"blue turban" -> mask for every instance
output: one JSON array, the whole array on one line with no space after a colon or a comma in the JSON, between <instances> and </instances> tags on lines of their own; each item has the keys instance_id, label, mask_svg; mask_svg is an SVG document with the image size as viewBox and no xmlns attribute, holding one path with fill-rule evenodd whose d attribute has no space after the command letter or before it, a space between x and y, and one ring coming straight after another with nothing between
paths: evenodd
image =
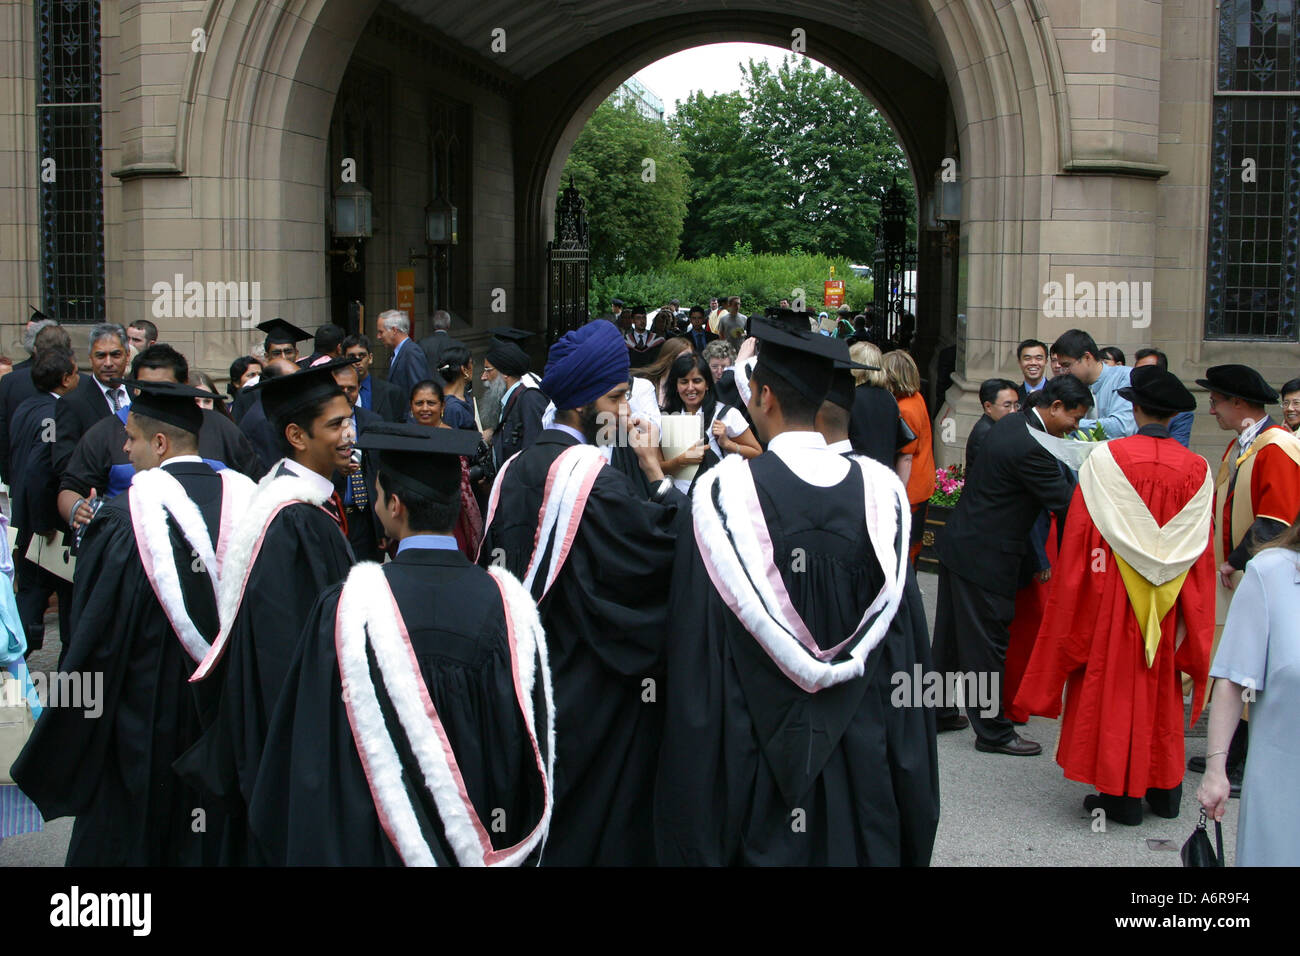
<instances>
[{"instance_id":1,"label":"blue turban","mask_svg":"<svg viewBox=\"0 0 1300 956\"><path fill-rule=\"evenodd\" d=\"M554 402L558 411L578 408L604 395L629 379L629 359L627 345L615 324L598 319L567 333L551 346L540 389Z\"/></svg>"}]
</instances>

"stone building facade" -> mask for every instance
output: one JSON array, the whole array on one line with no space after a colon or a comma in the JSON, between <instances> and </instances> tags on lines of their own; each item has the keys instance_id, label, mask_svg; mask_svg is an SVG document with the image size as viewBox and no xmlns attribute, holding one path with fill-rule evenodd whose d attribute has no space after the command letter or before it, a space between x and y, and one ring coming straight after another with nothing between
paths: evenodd
<instances>
[{"instance_id":1,"label":"stone building facade","mask_svg":"<svg viewBox=\"0 0 1300 956\"><path fill-rule=\"evenodd\" d=\"M1213 363L1254 364L1276 385L1300 372L1295 306L1300 182L1300 79L1296 4L1264 0L859 0L752 0L740 11L722 0L573 0L562 4L481 0L4 0L0 7L0 223L0 343L11 355L30 302L71 321L154 317L160 289L176 282L257 284L259 318L280 316L308 328L348 318L348 302L363 302L370 332L376 313L395 304L398 269L414 268L416 330L436 306L454 312L458 335L479 348L493 325L544 327L547 253L564 156L593 109L629 75L666 54L705 43L742 40L801 47L857 84L890 119L910 159L920 204L918 351L924 367L947 344L957 345L957 374L938 415L939 461L959 460L983 377L1015 374L1014 345L1079 325L1128 352L1151 343L1169 352L1172 369L1189 383ZM156 321L197 366L219 372L252 341L247 319L207 303ZM1053 281L1073 290L1115 282L1143 297L1118 315L1058 316L1044 293ZM372 236L357 244L336 239L332 212L348 162L373 201ZM961 222L938 222L930 215L944 168L957 169ZM459 241L450 247L425 244L428 208L456 206ZM1224 443L1207 415L1199 415L1194 446L1216 458ZM1097 306L1122 305L1115 285Z\"/></svg>"}]
</instances>

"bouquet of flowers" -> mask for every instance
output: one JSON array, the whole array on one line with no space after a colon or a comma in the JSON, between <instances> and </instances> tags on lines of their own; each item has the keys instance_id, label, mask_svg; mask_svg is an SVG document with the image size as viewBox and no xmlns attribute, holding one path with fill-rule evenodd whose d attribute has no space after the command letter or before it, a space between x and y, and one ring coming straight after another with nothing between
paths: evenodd
<instances>
[{"instance_id":1,"label":"bouquet of flowers","mask_svg":"<svg viewBox=\"0 0 1300 956\"><path fill-rule=\"evenodd\" d=\"M1071 437L1075 440L1090 442L1102 442L1108 439L1101 421L1097 421L1091 430L1078 429Z\"/></svg>"},{"instance_id":2,"label":"bouquet of flowers","mask_svg":"<svg viewBox=\"0 0 1300 956\"><path fill-rule=\"evenodd\" d=\"M936 469L936 488L929 500L930 505L952 507L956 505L961 496L965 481L964 468L959 465L952 465L945 469Z\"/></svg>"}]
</instances>

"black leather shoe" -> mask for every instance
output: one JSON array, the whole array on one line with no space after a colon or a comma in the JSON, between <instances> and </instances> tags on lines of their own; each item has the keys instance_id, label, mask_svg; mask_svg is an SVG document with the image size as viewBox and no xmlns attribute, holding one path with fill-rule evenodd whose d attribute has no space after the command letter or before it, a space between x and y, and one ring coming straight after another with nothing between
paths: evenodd
<instances>
[{"instance_id":1,"label":"black leather shoe","mask_svg":"<svg viewBox=\"0 0 1300 956\"><path fill-rule=\"evenodd\" d=\"M945 732L965 730L969 726L969 721L967 717L960 715L948 715L946 716L939 716L936 720L937 732L941 733Z\"/></svg>"},{"instance_id":2,"label":"black leather shoe","mask_svg":"<svg viewBox=\"0 0 1300 956\"><path fill-rule=\"evenodd\" d=\"M1023 738L1015 734L1011 740L1002 744L990 744L977 739L975 746L978 751L989 753L997 753L1020 756L1030 756L1042 754L1042 748L1041 744Z\"/></svg>"},{"instance_id":3,"label":"black leather shoe","mask_svg":"<svg viewBox=\"0 0 1300 956\"><path fill-rule=\"evenodd\" d=\"M1142 813L1140 801L1136 803L1136 813L1132 813L1132 808L1122 809L1113 805L1108 806L1108 802L1099 794L1093 794L1085 797L1083 803L1084 808L1090 816L1098 808L1102 809L1108 822L1114 822L1129 826L1136 826L1142 824Z\"/></svg>"}]
</instances>

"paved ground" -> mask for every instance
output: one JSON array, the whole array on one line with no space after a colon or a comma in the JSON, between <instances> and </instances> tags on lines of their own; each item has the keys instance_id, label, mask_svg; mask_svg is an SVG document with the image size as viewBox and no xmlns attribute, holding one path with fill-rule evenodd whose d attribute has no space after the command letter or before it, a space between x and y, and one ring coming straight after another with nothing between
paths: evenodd
<instances>
[{"instance_id":1,"label":"paved ground","mask_svg":"<svg viewBox=\"0 0 1300 956\"><path fill-rule=\"evenodd\" d=\"M1044 746L1044 755L1028 758L978 753L970 730L940 735L941 816L932 863L937 866L1181 866L1178 850L1192 832L1198 815L1195 792L1201 776L1189 773L1185 782L1181 816L1171 821L1147 814L1141 826L1108 825L1105 832L1093 832L1093 822L1081 804L1091 788L1065 779L1054 760L1058 723L1034 717L1021 733ZM49 822L43 832L12 838L0 844L0 866L61 865L71 830L71 820ZM52 670L57 656L57 628L52 614L46 621L50 632L44 649L33 657L32 668ZM1233 800L1224 821L1224 841L1229 863L1234 860L1238 801ZM918 576L929 620L933 623L937 578L929 573ZM1204 753L1204 738L1188 738L1188 752Z\"/></svg>"}]
</instances>

